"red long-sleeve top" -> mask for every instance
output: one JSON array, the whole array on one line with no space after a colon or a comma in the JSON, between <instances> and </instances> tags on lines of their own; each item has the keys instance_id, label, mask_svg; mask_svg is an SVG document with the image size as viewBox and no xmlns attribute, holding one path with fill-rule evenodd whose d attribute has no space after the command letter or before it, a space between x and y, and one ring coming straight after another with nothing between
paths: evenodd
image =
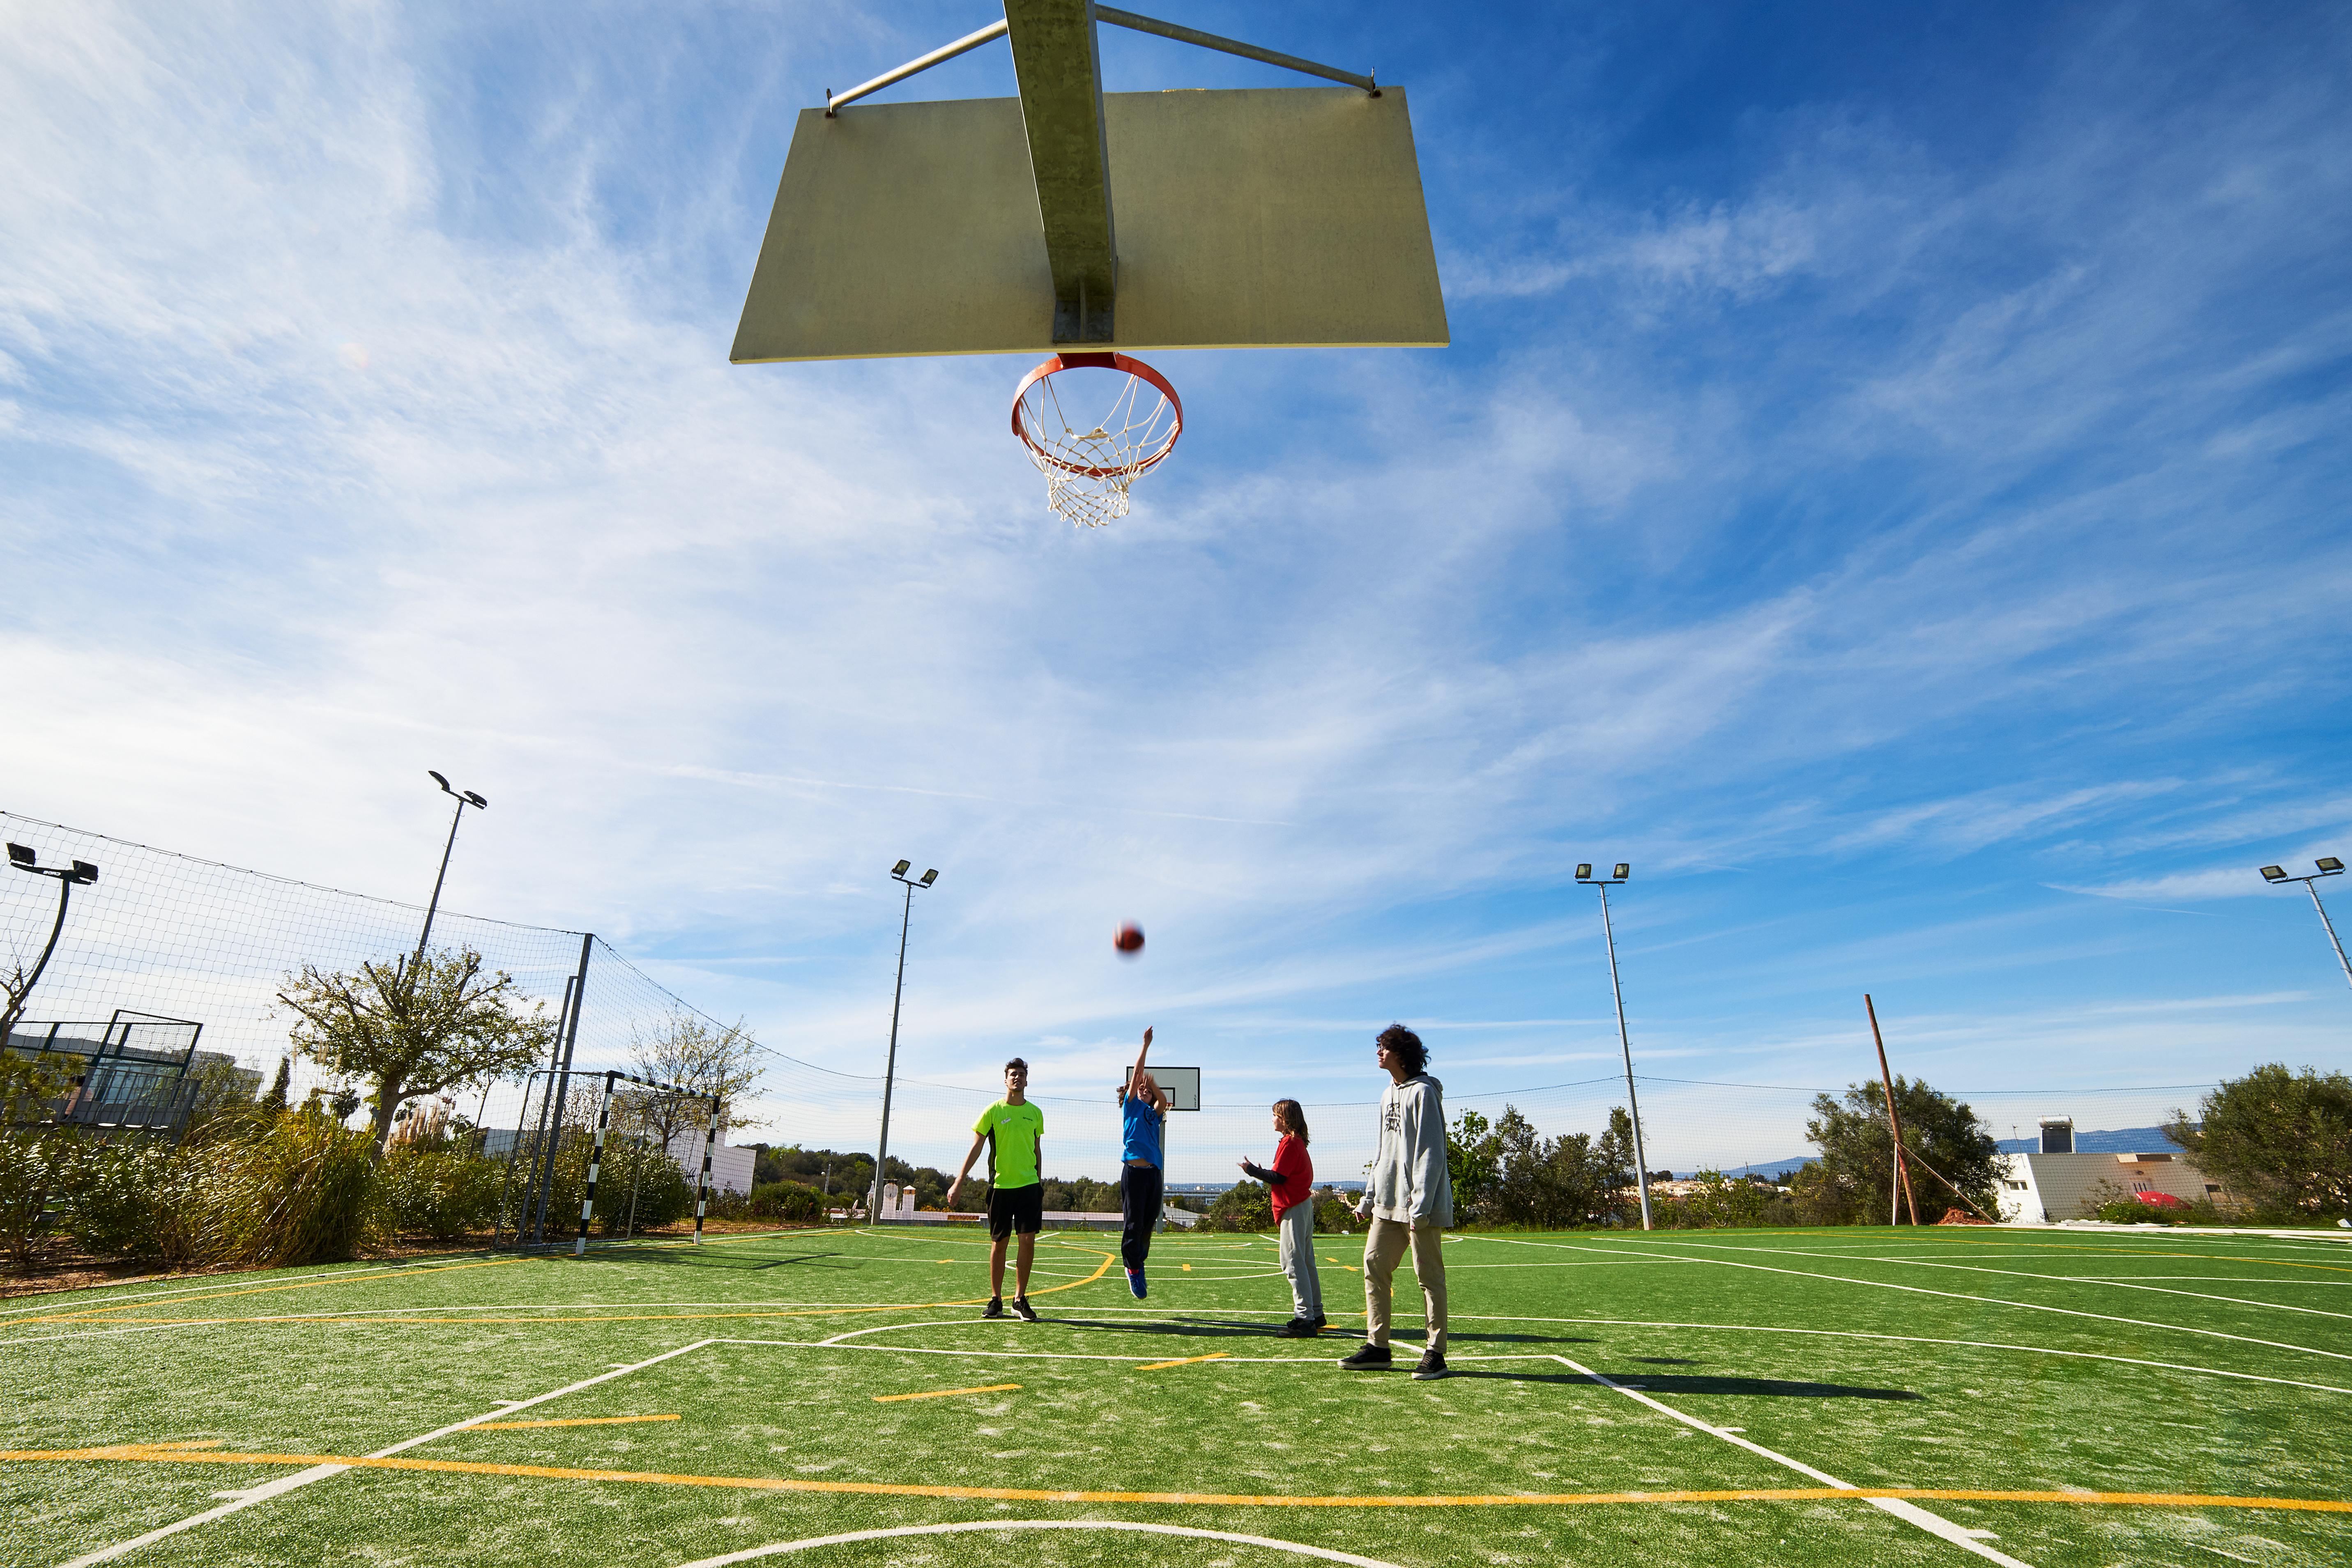
<instances>
[{"instance_id":1,"label":"red long-sleeve top","mask_svg":"<svg viewBox=\"0 0 2352 1568\"><path fill-rule=\"evenodd\" d=\"M1245 1163L1245 1171L1268 1185L1273 1214L1277 1219L1293 1205L1312 1198L1313 1167L1305 1144L1295 1135L1286 1134L1279 1140L1272 1170Z\"/></svg>"}]
</instances>

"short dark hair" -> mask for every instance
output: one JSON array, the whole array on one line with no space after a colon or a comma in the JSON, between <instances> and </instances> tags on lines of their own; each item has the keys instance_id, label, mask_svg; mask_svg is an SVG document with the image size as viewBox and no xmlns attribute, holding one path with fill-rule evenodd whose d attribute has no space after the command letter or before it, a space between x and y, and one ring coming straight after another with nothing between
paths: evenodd
<instances>
[{"instance_id":1,"label":"short dark hair","mask_svg":"<svg viewBox=\"0 0 2352 1568\"><path fill-rule=\"evenodd\" d=\"M1376 1043L1386 1048L1402 1061L1408 1069L1408 1075L1417 1074L1424 1071L1428 1059L1427 1049L1418 1035L1400 1023L1393 1023L1377 1037Z\"/></svg>"},{"instance_id":2,"label":"short dark hair","mask_svg":"<svg viewBox=\"0 0 2352 1568\"><path fill-rule=\"evenodd\" d=\"M1016 1068L1022 1070L1024 1073L1028 1071L1028 1065L1024 1060L1017 1056L1005 1062L1003 1071L1008 1073Z\"/></svg>"},{"instance_id":3,"label":"short dark hair","mask_svg":"<svg viewBox=\"0 0 2352 1568\"><path fill-rule=\"evenodd\" d=\"M1301 1104L1294 1099L1286 1098L1273 1103L1274 1113L1282 1117L1292 1134L1297 1137L1302 1145L1309 1142L1307 1120Z\"/></svg>"}]
</instances>

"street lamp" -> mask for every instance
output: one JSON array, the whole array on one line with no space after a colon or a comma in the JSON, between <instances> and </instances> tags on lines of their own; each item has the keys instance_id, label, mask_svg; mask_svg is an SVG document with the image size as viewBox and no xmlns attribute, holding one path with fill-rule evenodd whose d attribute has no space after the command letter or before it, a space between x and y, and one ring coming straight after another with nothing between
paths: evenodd
<instances>
[{"instance_id":1,"label":"street lamp","mask_svg":"<svg viewBox=\"0 0 2352 1568\"><path fill-rule=\"evenodd\" d=\"M8 862L13 870L55 879L59 886L58 905L51 931L40 956L29 975L19 985L11 983L0 1006L0 1048L4 1046L25 1011L31 991L37 983L59 939L68 906L71 887L94 883L98 878L98 868L90 862L73 859L67 867L41 867L36 852L29 847L9 841L5 847Z\"/></svg>"},{"instance_id":2,"label":"street lamp","mask_svg":"<svg viewBox=\"0 0 2352 1568\"><path fill-rule=\"evenodd\" d=\"M912 862L902 858L893 867L889 875L906 888L901 936L886 1070L886 1086L878 1149L874 1171L868 1208L869 1223L878 1223L887 1154L889 1120L895 1076L895 1056L903 988L904 967L913 891L933 887L939 873L936 869L928 869L919 880L907 877Z\"/></svg>"},{"instance_id":3,"label":"street lamp","mask_svg":"<svg viewBox=\"0 0 2352 1568\"><path fill-rule=\"evenodd\" d=\"M2261 876L2273 884L2298 882L2305 885L2319 915L2348 982L2352 982L2352 961L2347 961L2345 951L2314 885L2321 878L2343 874L2346 866L2340 858L2329 856L2316 859L2315 873L2300 877L2291 876L2280 865L2268 865L2259 868Z\"/></svg>"},{"instance_id":4,"label":"street lamp","mask_svg":"<svg viewBox=\"0 0 2352 1568\"><path fill-rule=\"evenodd\" d=\"M473 791L460 791L453 788L446 778L436 771L428 769L428 776L435 779L443 792L455 798L457 802L416 951L415 964L421 966L424 959L458 825L465 809L469 805L478 809L487 809L487 799Z\"/></svg>"},{"instance_id":5,"label":"street lamp","mask_svg":"<svg viewBox=\"0 0 2352 1568\"><path fill-rule=\"evenodd\" d=\"M1637 1164L1637 1183L1643 1229L1647 1231L1654 1228L1649 1192L1645 1148L1636 1097L1626 1021L1613 946L1613 936L1608 909L1607 888L1622 884L1630 879L1630 863L1616 862L1610 877L1595 877L1593 864L1587 862L1576 866L1576 881L1600 890L1606 943L1623 1060Z\"/></svg>"}]
</instances>

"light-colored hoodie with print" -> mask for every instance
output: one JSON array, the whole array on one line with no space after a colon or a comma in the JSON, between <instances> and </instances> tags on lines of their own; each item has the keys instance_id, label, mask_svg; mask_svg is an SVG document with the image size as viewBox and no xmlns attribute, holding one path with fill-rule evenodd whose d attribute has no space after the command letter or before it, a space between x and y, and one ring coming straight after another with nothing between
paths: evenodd
<instances>
[{"instance_id":1,"label":"light-colored hoodie with print","mask_svg":"<svg viewBox=\"0 0 2352 1568\"><path fill-rule=\"evenodd\" d=\"M1423 1072L1389 1085L1382 1095L1378 1148L1367 1182L1366 1201L1374 1218L1412 1225L1450 1228L1454 1222L1441 1082Z\"/></svg>"}]
</instances>

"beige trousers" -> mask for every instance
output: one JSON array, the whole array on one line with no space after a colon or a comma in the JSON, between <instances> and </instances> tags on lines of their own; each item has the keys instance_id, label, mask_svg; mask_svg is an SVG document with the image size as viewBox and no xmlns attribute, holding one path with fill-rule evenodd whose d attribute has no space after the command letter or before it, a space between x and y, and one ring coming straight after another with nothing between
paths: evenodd
<instances>
[{"instance_id":1,"label":"beige trousers","mask_svg":"<svg viewBox=\"0 0 2352 1568\"><path fill-rule=\"evenodd\" d=\"M1390 1343L1393 1274L1409 1245L1412 1255L1414 1271L1423 1295L1427 1326L1427 1349L1442 1356L1446 1343L1447 1299L1444 1266L1441 1253L1442 1231L1433 1225L1413 1226L1375 1218L1368 1233L1363 1264L1367 1303L1367 1339L1372 1344L1385 1346Z\"/></svg>"}]
</instances>

